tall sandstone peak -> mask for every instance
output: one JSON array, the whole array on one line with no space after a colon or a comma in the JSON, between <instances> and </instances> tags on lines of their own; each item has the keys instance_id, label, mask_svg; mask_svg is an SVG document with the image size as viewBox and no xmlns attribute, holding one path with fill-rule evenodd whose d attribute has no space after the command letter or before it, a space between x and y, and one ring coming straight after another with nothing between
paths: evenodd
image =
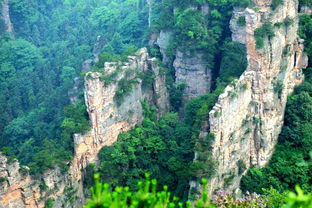
<instances>
[{"instance_id":1,"label":"tall sandstone peak","mask_svg":"<svg viewBox=\"0 0 312 208\"><path fill-rule=\"evenodd\" d=\"M247 50L248 66L246 70L239 79L234 81L231 85L227 86L223 94L220 95L217 102L209 114L209 118L203 126L199 137L205 137L209 132L215 134L215 140L212 146L212 151L213 159L217 161L216 174L209 181L209 193L211 194L214 190L223 189L230 191L239 192L239 185L241 177L251 166L262 167L268 163L271 157L283 124L283 119L288 95L293 92L294 87L300 84L303 80L302 69L307 67L307 58L303 51L303 40L300 40L297 34L298 30L298 0L284 0L284 4L272 11L270 7L270 1L258 0L254 2L258 7L257 11L249 8L242 10L235 10L231 21L232 39L235 41L246 44ZM274 32L275 36L266 40L263 49L256 49L254 31L266 22L276 23L283 22L286 18L290 18L294 20L293 24L287 26L275 27ZM247 26L241 27L235 24L240 16L245 16ZM245 170L239 170L239 163L246 166ZM194 187L196 183L190 183Z\"/></svg>"},{"instance_id":2,"label":"tall sandstone peak","mask_svg":"<svg viewBox=\"0 0 312 208\"><path fill-rule=\"evenodd\" d=\"M222 188L231 191L238 192L239 183L242 175L253 165L262 167L269 161L282 126L287 97L293 90L303 80L302 69L306 67L307 59L303 52L303 41L298 38L298 0L287 0L274 11L270 9L270 0L256 0L257 10L248 8L243 10L235 10L231 22L232 40L245 44L247 49L248 67L241 77L225 89L224 93L220 95L217 102L201 130L200 137L204 137L210 132L215 135L215 141L212 147L213 158L217 161L216 173L209 181L209 192ZM160 116L169 110L168 94L165 82L165 78L157 64L156 60L149 57L146 49L141 49L125 63L106 63L103 72L91 72L86 75L85 82L85 98L91 123L91 130L85 135L74 134L75 148L75 154L68 173L63 175L58 169L48 171L42 176L42 180L38 180L24 173L26 168L19 165L18 160L10 161L4 156L0 154L0 178L6 179L0 185L0 208L27 207L43 207L48 197L57 199L53 207L80 207L84 201L82 185L83 174L82 169L92 162L96 162L98 152L103 146L111 145L116 141L119 134L132 128L143 120L143 112L140 101L145 99L149 104L158 106ZM203 61L201 53L191 57L178 51L173 65L176 70L176 82L182 81L188 84L185 93L187 99L209 92L211 80L211 70L207 68L207 63ZM283 22L287 16L295 21L289 26L275 27L275 37L265 41L265 46L261 49L256 49L254 31L267 21L274 23ZM163 54L168 44L171 31L162 33L157 42ZM131 91L118 98L121 82L131 83ZM141 77L151 72L155 75L154 81L146 87ZM240 16L245 16L246 26L240 27L236 23ZM238 167L238 160L245 164L247 169L239 174ZM77 196L79 200L74 203L65 200L71 195ZM206 12L210 9L206 5L202 12ZM192 187L197 184L191 183ZM42 188L44 183L46 188Z\"/></svg>"},{"instance_id":3,"label":"tall sandstone peak","mask_svg":"<svg viewBox=\"0 0 312 208\"><path fill-rule=\"evenodd\" d=\"M6 180L0 184L0 208L23 208L44 207L45 203L48 198L56 198L54 207L81 207L84 202L84 196L82 184L83 174L83 170L89 163L97 161L97 154L103 146L111 145L116 141L119 134L132 128L143 120L143 111L140 100L145 100L151 105L157 106L159 116L169 111L169 102L167 88L166 90L165 76L157 65L156 59L149 57L146 48L140 50L133 56L129 56L127 63L105 63L103 72L88 72L85 78L85 99L91 123L91 130L84 135L74 134L75 150L74 158L70 165L69 172L65 174L56 169L48 171L42 176L42 180L38 180L25 173L23 174L28 167L21 167L17 160L10 161L4 156L0 154L0 177ZM120 103L115 96L119 89L121 82L125 82L127 80L132 83L132 90L127 93ZM145 74L153 74L155 78L152 83L144 84L141 77ZM71 202L67 200L71 197L78 197L78 200ZM114 79L108 83L109 78Z\"/></svg>"}]
</instances>

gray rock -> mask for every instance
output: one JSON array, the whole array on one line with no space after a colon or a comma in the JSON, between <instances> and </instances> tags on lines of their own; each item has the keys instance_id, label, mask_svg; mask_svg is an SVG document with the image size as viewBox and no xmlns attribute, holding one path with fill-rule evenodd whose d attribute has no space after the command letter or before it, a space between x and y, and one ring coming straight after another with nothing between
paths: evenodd
<instances>
[{"instance_id":1,"label":"gray rock","mask_svg":"<svg viewBox=\"0 0 312 208\"><path fill-rule=\"evenodd\" d=\"M182 52L177 51L175 60L173 64L175 69L176 79L176 83L182 82L186 84L186 88L184 92L185 100L196 97L200 95L208 93L210 91L212 74L211 70L207 67L209 63L203 59L203 54L198 53L194 55L187 54L183 54Z\"/></svg>"},{"instance_id":2,"label":"gray rock","mask_svg":"<svg viewBox=\"0 0 312 208\"><path fill-rule=\"evenodd\" d=\"M163 58L163 62L168 63L169 61L168 57L167 57L166 53L169 43L172 33L171 31L164 31L162 30L159 34L158 39L157 37L156 43L159 47Z\"/></svg>"}]
</instances>

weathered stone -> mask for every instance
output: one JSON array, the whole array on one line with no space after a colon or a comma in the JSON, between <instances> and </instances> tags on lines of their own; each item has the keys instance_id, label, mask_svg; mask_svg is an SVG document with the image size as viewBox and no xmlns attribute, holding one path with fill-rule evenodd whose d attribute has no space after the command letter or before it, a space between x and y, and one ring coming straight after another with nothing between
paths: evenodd
<instances>
[{"instance_id":1,"label":"weathered stone","mask_svg":"<svg viewBox=\"0 0 312 208\"><path fill-rule=\"evenodd\" d=\"M245 17L246 15L246 11L244 10L235 9L232 17L230 23L230 28L232 32L232 40L239 43L244 44L246 43L246 31L245 26L239 26L237 22L240 17Z\"/></svg>"},{"instance_id":2,"label":"weathered stone","mask_svg":"<svg viewBox=\"0 0 312 208\"><path fill-rule=\"evenodd\" d=\"M166 54L167 49L169 45L169 43L172 33L171 31L165 31L161 30L157 38L156 43L159 47L160 51L162 55L162 60L164 63L168 63L169 61L169 60Z\"/></svg>"},{"instance_id":3,"label":"weathered stone","mask_svg":"<svg viewBox=\"0 0 312 208\"><path fill-rule=\"evenodd\" d=\"M142 121L143 117L141 102L140 101L144 99L157 106L160 114L163 114L169 110L168 94L165 86L165 77L159 73L159 69L156 63L156 59L149 59L146 49L142 49L133 57L129 57L129 62L122 66L118 66L118 63L106 63L104 72L108 73L103 76L108 76L120 68L123 69L116 77L113 83L106 85L101 79L102 73L91 73L87 74L85 82L85 98L92 127L91 131L82 138L78 135L75 136L75 141L79 141L76 145L76 156L73 164L80 164L75 168L73 170L73 174L80 173L80 168L85 168L84 164L95 161L99 150L106 145L112 145L116 140L119 134L130 129ZM130 94L126 97L121 105L116 105L115 95L118 90L118 82L123 79L135 79L138 74L145 72L149 70L152 70L156 77L151 90L142 87L142 81L138 81L134 86ZM137 70L129 77L127 77L128 70ZM80 162L85 159L88 162ZM81 161L76 163L75 160Z\"/></svg>"},{"instance_id":4,"label":"weathered stone","mask_svg":"<svg viewBox=\"0 0 312 208\"><path fill-rule=\"evenodd\" d=\"M4 22L6 28L6 32L8 32L10 36L11 39L14 40L15 40L14 32L14 28L10 18L10 17L9 0L3 0L1 4L2 11L1 9L2 18Z\"/></svg>"},{"instance_id":5,"label":"weathered stone","mask_svg":"<svg viewBox=\"0 0 312 208\"><path fill-rule=\"evenodd\" d=\"M89 163L97 161L97 155L102 146L111 145L116 141L119 134L132 128L143 120L143 110L140 101L145 99L149 104L158 106L158 114L161 115L169 111L169 101L165 81L165 75L161 73L155 59L148 56L147 49L144 48L138 51L135 56L128 57L128 62L123 64L119 63L105 63L103 73L95 73L89 72L85 79L85 97L91 123L91 130L84 135L74 134L75 152L74 158L70 165L70 169L68 174L61 173L58 168L51 170L45 172L40 179L31 178L28 174L22 175L19 170L20 166L17 160L8 163L7 158L0 154L0 177L4 177L8 180L0 185L0 208L17 208L39 208L44 207L45 201L49 198L56 198L54 207L81 207L85 200L82 185L82 178L83 170ZM138 79L133 89L119 106L114 98L118 88L118 82L123 79L134 79ZM138 75L151 70L155 75L155 81L149 86L143 86L141 79L137 78ZM79 199L73 203L69 203L66 199L66 188L71 187L76 190L75 195ZM114 79L111 84L105 84L101 78L121 69L120 73ZM45 184L46 190L40 190L40 184ZM129 76L129 70L134 71Z\"/></svg>"},{"instance_id":6,"label":"weathered stone","mask_svg":"<svg viewBox=\"0 0 312 208\"><path fill-rule=\"evenodd\" d=\"M213 157L218 163L216 171L216 175L209 180L209 194L218 189L225 189L229 191L239 192L239 184L242 174L238 174L237 162L240 160L244 162L247 168L243 174L252 166L262 167L266 165L271 157L280 132L283 124L283 120L287 97L293 91L294 87L301 83L303 79L302 71L307 65L307 60L306 56L303 52L303 44L299 39L297 34L298 28L298 12L297 14L298 2L295 0L285 0L284 4L273 12L268 7L268 2L260 0L258 2L259 11L254 11L248 8L243 12L246 17L246 26L244 30L236 28L232 21L233 40L242 43L246 43L248 62L248 67L238 80L234 86L228 86L223 94L220 95L217 103L213 109L209 114L209 126L203 126L202 131L214 133L215 137L215 141L213 145ZM254 30L258 27L265 21L269 20L273 24L277 22L281 22L287 17L293 18L296 21L290 26L286 27L276 28L274 37L266 41L264 49L256 50L255 45ZM231 184L225 184L225 176L235 175ZM277 83L282 84L282 90L280 96L274 88ZM237 19L238 16L242 15L242 11L235 11L232 19ZM287 46L290 48L286 55L284 50ZM232 95L234 91L236 96ZM220 112L218 115L214 112Z\"/></svg>"},{"instance_id":7,"label":"weathered stone","mask_svg":"<svg viewBox=\"0 0 312 208\"><path fill-rule=\"evenodd\" d=\"M187 100L209 92L210 91L212 75L212 71L207 66L210 64L203 58L203 54L197 53L193 55L187 54L177 51L175 60L173 64L174 68L175 68L176 80L177 83L182 82L186 84L186 87L184 91L184 99Z\"/></svg>"}]
</instances>

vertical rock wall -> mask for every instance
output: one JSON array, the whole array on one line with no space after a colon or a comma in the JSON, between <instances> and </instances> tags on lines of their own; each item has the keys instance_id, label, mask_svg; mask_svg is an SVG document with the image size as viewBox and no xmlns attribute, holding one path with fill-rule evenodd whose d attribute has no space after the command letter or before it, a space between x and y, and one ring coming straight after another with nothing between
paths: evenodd
<instances>
[{"instance_id":1,"label":"vertical rock wall","mask_svg":"<svg viewBox=\"0 0 312 208\"><path fill-rule=\"evenodd\" d=\"M157 65L155 59L149 57L146 49L142 49L137 52L135 56L128 57L128 62L124 63L106 63L102 73L96 72L89 72L85 79L85 98L91 123L91 130L85 135L74 134L75 150L74 158L69 165L69 173L61 173L57 168L46 172L40 180L33 178L26 173L24 174L26 167L21 167L17 161L9 162L5 156L0 155L0 208L23 208L44 207L46 201L50 198L56 199L54 205L55 208L64 207L81 207L85 201L84 197L82 184L83 174L83 170L89 163L97 161L97 155L102 146L111 145L116 141L119 134L132 128L143 120L143 111L140 101L145 99L150 105L157 105L159 116L169 111L169 101L165 81L165 76ZM119 88L119 83L123 80L134 80L132 90L124 97L123 102L118 103L115 96ZM144 74L153 74L154 82L147 84L143 83ZM102 81L114 75L111 83ZM69 201L70 197L75 200Z\"/></svg>"},{"instance_id":2,"label":"vertical rock wall","mask_svg":"<svg viewBox=\"0 0 312 208\"><path fill-rule=\"evenodd\" d=\"M174 61L173 66L175 69L176 83L182 82L186 84L186 87L184 91L184 100L188 100L209 92L211 87L212 73L211 69L207 67L209 63L203 58L203 54L199 53L192 55L184 53L177 51L176 53L176 57Z\"/></svg>"},{"instance_id":3,"label":"vertical rock wall","mask_svg":"<svg viewBox=\"0 0 312 208\"><path fill-rule=\"evenodd\" d=\"M203 53L199 52L192 54L190 52L175 50L175 57L173 61L173 66L175 70L176 83L182 82L186 84L186 87L184 91L184 100L186 101L190 99L210 92L212 77L212 69L208 67L211 64L205 60ZM162 30L157 34L153 33L150 38L150 45L154 44L158 46L162 55L163 61L164 63L171 64L169 59L166 53L168 47L170 43L170 40L174 34L172 30L166 29L168 30ZM191 5L188 7L199 11L206 15L207 15L210 9L208 4L203 4L199 6Z\"/></svg>"},{"instance_id":4,"label":"vertical rock wall","mask_svg":"<svg viewBox=\"0 0 312 208\"><path fill-rule=\"evenodd\" d=\"M208 132L214 133L215 137L215 141L212 147L213 159L217 160L216 174L209 181L209 192L211 193L217 189L224 189L235 192L239 191L239 183L242 175L252 166L262 167L267 164L274 150L275 145L283 124L283 120L287 97L293 90L295 86L301 83L303 79L302 69L306 67L307 59L303 52L303 45L297 34L298 28L298 0L285 0L283 5L279 6L274 12L270 8L270 1L265 1L259 0L254 3L259 7L254 10L248 8L244 10L236 10L231 21L231 28L233 32L232 40L247 44L248 67L241 77L226 88L224 93L219 96L218 101L209 115L209 119L204 126L200 135L202 137L206 136ZM255 29L259 27L265 22L269 21L273 24L284 21L287 17L293 19L294 23L288 26L275 27L275 37L265 41L265 46L261 49L256 49L254 33ZM246 21L246 26L240 28L236 23L237 19L244 14ZM246 165L246 169L239 173L238 163Z\"/></svg>"},{"instance_id":5,"label":"vertical rock wall","mask_svg":"<svg viewBox=\"0 0 312 208\"><path fill-rule=\"evenodd\" d=\"M177 50L175 55L175 59L173 63L173 66L175 70L176 83L182 82L186 84L186 87L184 91L184 100L186 101L192 98L194 98L200 95L206 94L210 92L212 80L212 69L208 67L211 63L204 59L204 54L200 52L196 52L194 55L188 52L184 52ZM190 5L189 8L196 9L203 13L205 15L209 14L210 9L208 4L204 3L199 6L197 5Z\"/></svg>"},{"instance_id":6,"label":"vertical rock wall","mask_svg":"<svg viewBox=\"0 0 312 208\"><path fill-rule=\"evenodd\" d=\"M30 176L27 171L28 168L25 166L21 166L16 159L9 161L8 158L0 154L0 178L2 178L2 182L0 182L0 208L31 208L44 207L46 201L50 198L55 198L59 199L55 201L54 207L62 207L63 204L65 208L66 207L72 207L67 204L66 206L66 199L68 192L66 191L66 187L68 188L73 186L72 182L68 180L68 176L61 173L59 169L50 170L44 173L41 180L35 178ZM71 204L74 207L78 207L79 202Z\"/></svg>"},{"instance_id":7,"label":"vertical rock wall","mask_svg":"<svg viewBox=\"0 0 312 208\"><path fill-rule=\"evenodd\" d=\"M3 0L1 4L1 10L2 18L4 22L6 28L6 32L8 32L10 36L11 39L14 40L15 40L14 31L13 25L11 21L9 11L10 11L9 8L9 0Z\"/></svg>"},{"instance_id":8,"label":"vertical rock wall","mask_svg":"<svg viewBox=\"0 0 312 208\"><path fill-rule=\"evenodd\" d=\"M170 39L172 35L172 31L168 30L169 31L163 31L162 29L158 35L157 40L156 38L156 43L159 47L159 49L162 55L162 61L165 63L169 63L170 60L169 59L166 54L166 51L169 45Z\"/></svg>"},{"instance_id":9,"label":"vertical rock wall","mask_svg":"<svg viewBox=\"0 0 312 208\"><path fill-rule=\"evenodd\" d=\"M156 63L156 59L149 59L146 49L141 49L135 56L129 57L129 61L125 64L121 66L117 63L106 63L104 69L105 73L87 73L85 83L85 98L92 128L86 135L75 135L74 137L76 146L75 151L76 151L75 158L73 162L71 170L72 174L75 178L81 178L81 169L86 167L89 162L96 162L97 154L102 147L107 145L111 145L116 141L118 136L121 132L128 131L143 120L143 110L141 104L141 100L147 100L149 104L158 106L159 114L161 115L169 111L168 95L165 82L165 76L159 72L160 70ZM118 90L118 84L122 79L137 80L133 87L133 89L120 105L116 104L115 95ZM155 75L155 79L151 87L144 88L142 84L142 79L136 77L138 74L146 72L151 69ZM114 78L113 82L109 84L105 84L102 80L116 72L116 69L120 71Z\"/></svg>"}]
</instances>

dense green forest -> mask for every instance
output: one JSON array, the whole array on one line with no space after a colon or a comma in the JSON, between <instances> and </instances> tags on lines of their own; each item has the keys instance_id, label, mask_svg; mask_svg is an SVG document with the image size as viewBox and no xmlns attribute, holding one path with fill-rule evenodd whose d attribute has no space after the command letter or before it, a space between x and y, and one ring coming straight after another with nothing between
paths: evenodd
<instances>
[{"instance_id":1,"label":"dense green forest","mask_svg":"<svg viewBox=\"0 0 312 208\"><path fill-rule=\"evenodd\" d=\"M101 163L98 169L102 176L102 180L115 186L122 185L129 186L133 188L136 187L138 180L141 180L145 173L149 172L158 179L160 184L168 184L175 195L179 195L187 197L187 190L189 175L192 171L187 169L193 157L193 149L194 143L191 138L192 134L190 127L183 122L179 121L177 113L168 113L159 120L156 119L155 108L150 108L144 103L145 109L145 117L141 126L120 135L117 142L114 146L108 146L103 148L99 154Z\"/></svg>"},{"instance_id":2,"label":"dense green forest","mask_svg":"<svg viewBox=\"0 0 312 208\"><path fill-rule=\"evenodd\" d=\"M202 141L198 139L199 130L204 119L215 103L219 94L223 91L224 87L240 75L246 69L247 63L245 46L231 41L231 35L229 28L229 22L232 14L233 6L237 6L237 1L229 0L222 3L214 3L214 10L205 15L200 11L186 8L194 1L183 1L178 4L174 1L154 1L155 10L152 19L152 31L173 26L174 33L167 54L173 61L174 55L173 51L177 49L190 52L203 52L208 55L204 57L208 61L216 77L213 92L191 100L185 104L185 118L179 121L178 112L181 106L181 93L183 86L173 86L174 75L172 65L162 65L164 71L167 71L168 85L172 107L172 112L157 120L153 111L154 107L150 108L145 107L145 118L142 124L136 128L119 136L117 142L112 146L104 147L99 154L100 164L97 169L93 164L88 166L85 182L86 188L92 184L92 176L96 171L101 173L103 182L110 182L113 186L124 185L135 189L137 182L143 179L146 171L159 181L159 187L166 184L170 186L170 192L184 200L188 198L189 179L210 178L214 173L215 162L211 159L209 151L211 143L214 138L210 135ZM198 161L193 162L195 148L201 156ZM179 5L179 13L173 14L173 5ZM161 58L157 52L156 57ZM226 67L231 64L232 68Z\"/></svg>"},{"instance_id":3,"label":"dense green forest","mask_svg":"<svg viewBox=\"0 0 312 208\"><path fill-rule=\"evenodd\" d=\"M0 56L0 140L1 151L12 158L17 157L23 165L28 165L32 173L41 173L47 169L59 165L66 171L66 164L72 156L73 146L72 134L88 130L88 119L82 95L77 103L70 103L69 92L74 84L74 78L80 76L82 62L87 59L92 58L92 50L98 36L104 44L103 51L114 54L123 53L126 49L142 47L146 43L147 31L147 10L146 5L135 0L119 0L113 1L109 0L53 0L47 1L9 0L11 22L13 23L16 40L10 40L4 29L4 24L1 19Z\"/></svg>"},{"instance_id":4,"label":"dense green forest","mask_svg":"<svg viewBox=\"0 0 312 208\"><path fill-rule=\"evenodd\" d=\"M175 49L192 52L204 52L215 75L214 88L212 92L189 101L184 108L185 116L184 120L178 122L173 119L177 115L174 111L180 108L173 103L173 113L169 113L158 121L146 116L141 126L119 136L117 143L113 146L103 148L99 155L101 163L97 170L91 165L88 170L87 186L90 185L92 173L97 171L101 173L103 182L108 182L114 186L121 185L135 189L137 182L143 178L145 172L151 173L152 177L157 178L161 185L168 184L171 192L175 195L185 200L188 194L183 191L188 187L188 180L204 177L209 179L214 173L215 162L211 159L209 152L210 146L214 135L210 135L203 140L198 139L199 127L225 86L242 73L246 66L244 46L231 42L228 27L233 6L248 6L249 2L226 1L215 3L209 14L205 15L197 10L187 8L187 5L197 3L192 1L185 1L179 2L178 11L173 15L173 6L177 2L171 1L155 2L157 10L153 11L157 14L153 19L152 30L157 31L164 29L173 28L173 34L167 54L173 61ZM311 117L309 113L311 109L311 67L305 70L306 79L304 83L296 89L293 95L289 96L285 118L285 125L279 139L275 152L269 165L262 169L253 168L243 178L241 187L243 191L250 191L265 194L272 187L281 193L295 189L295 184L300 184L304 191L311 192L311 183L312 168L309 154L311 150ZM311 17L303 14L300 18L300 36L305 40L305 49L310 57L312 52L311 47ZM191 161L195 150L199 153L199 159L195 162ZM175 102L177 93L171 93L171 100ZM230 69L225 66L235 66ZM119 172L125 172L125 174L116 174Z\"/></svg>"},{"instance_id":5,"label":"dense green forest","mask_svg":"<svg viewBox=\"0 0 312 208\"><path fill-rule=\"evenodd\" d=\"M99 172L92 194L93 199L87 207L98 207L92 202L110 200L110 203L120 202L113 197L129 191L118 186L128 186L132 191L134 201L143 199L143 203L155 203L155 207L171 203L181 207L178 201L185 202L193 194L189 195L189 179L198 181L202 178L210 179L215 172L216 161L212 159L210 150L215 135L209 134L204 138L199 139L200 127L225 87L242 74L247 65L245 45L232 42L229 23L234 7L246 8L252 2L248 0L154 0L150 28L148 26L148 4L142 0L10 0L10 15L14 28L15 41L6 33L4 22L0 21L0 149L11 161L16 157L22 165L30 166L30 173L38 175L57 166L66 171L73 155L74 144L71 136L75 133L86 133L90 128L83 96L82 81L82 65L85 60L93 58L93 46L97 41L101 46L99 60L90 70L101 71L105 61L124 60L138 48L146 46L151 33L170 29L173 34L166 54L170 60L167 64L161 63L160 49L153 45L149 49L151 55L157 58L160 66L167 76L166 84L170 95L171 111L158 119L156 115L157 110L155 106L148 106L143 100L144 118L142 123L131 130L120 135L115 145L102 148L99 154L99 165L89 164L84 175L84 187L88 188L94 185L93 178L94 173ZM281 206L288 190L295 191L295 185L299 184L303 191L312 192L312 161L310 152L312 148L312 17L307 15L300 15L300 38L305 39L305 50L310 58L309 68L305 70L305 80L288 99L284 125L274 154L268 166L262 169L253 168L242 178L241 187L243 191L257 192ZM213 73L213 83L211 92L193 99L182 105L183 83L174 84L175 74L172 64L177 50L191 55L198 52L202 53ZM257 48L263 47L263 35L272 36L272 25L268 23L256 32ZM204 190L197 207L215 207L208 200ZM158 181L145 181L149 186L143 190L142 180L147 172ZM76 78L80 78L79 93L71 94ZM206 15L197 8L204 3L209 3L210 8ZM116 191L112 194L107 185L102 185L99 181L110 184ZM113 198L99 198L102 192ZM274 1L273 10L283 1ZM238 24L243 27L246 19L240 19ZM75 103L71 102L72 95L79 97ZM168 197L168 191L180 199ZM193 162L195 150L198 154L198 159ZM310 5L309 1L301 0L301 4ZM153 184L151 194L149 184ZM289 197L289 201L298 199Z\"/></svg>"},{"instance_id":6,"label":"dense green forest","mask_svg":"<svg viewBox=\"0 0 312 208\"><path fill-rule=\"evenodd\" d=\"M274 153L267 167L261 169L255 168L251 169L242 179L241 186L242 190L263 193L262 188L268 188L272 187L281 192L289 190L293 190L295 185L299 184L305 191L312 192L312 155L310 154L312 149L312 64L312 17L307 15L301 15L299 33L300 37L304 39L305 50L309 57L309 67L304 71L305 77L305 81L301 85L297 87L292 95L288 97L287 105L285 115L284 125L281 133Z\"/></svg>"}]
</instances>

